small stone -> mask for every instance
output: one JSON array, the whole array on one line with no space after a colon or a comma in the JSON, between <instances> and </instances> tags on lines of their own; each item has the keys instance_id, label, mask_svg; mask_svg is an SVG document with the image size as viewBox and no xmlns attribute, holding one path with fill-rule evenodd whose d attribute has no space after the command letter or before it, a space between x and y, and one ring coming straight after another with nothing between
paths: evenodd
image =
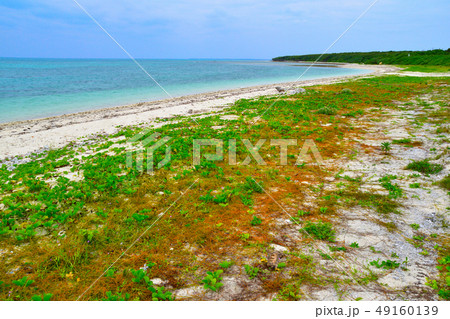
<instances>
[{"instance_id":1,"label":"small stone","mask_svg":"<svg viewBox=\"0 0 450 319\"><path fill-rule=\"evenodd\" d=\"M274 244L270 244L270 246L275 252L284 253L282 252L287 252L288 250L289 249L285 247L280 245Z\"/></svg>"},{"instance_id":2,"label":"small stone","mask_svg":"<svg viewBox=\"0 0 450 319\"><path fill-rule=\"evenodd\" d=\"M182 298L187 298L202 294L204 291L203 287L199 286L195 286L193 287L181 289L177 291L174 292L174 295L177 299Z\"/></svg>"},{"instance_id":3,"label":"small stone","mask_svg":"<svg viewBox=\"0 0 450 319\"><path fill-rule=\"evenodd\" d=\"M296 88L292 90L289 90L287 93L287 94L292 95L298 94L302 94L306 92L307 91L303 88Z\"/></svg>"},{"instance_id":4,"label":"small stone","mask_svg":"<svg viewBox=\"0 0 450 319\"><path fill-rule=\"evenodd\" d=\"M169 282L166 280L164 280L160 278L154 278L150 280L154 285L158 286L162 286L167 284Z\"/></svg>"},{"instance_id":5,"label":"small stone","mask_svg":"<svg viewBox=\"0 0 450 319\"><path fill-rule=\"evenodd\" d=\"M42 236L46 236L48 234L47 230L46 230L42 227L37 228L35 230L36 236L40 237Z\"/></svg>"}]
</instances>

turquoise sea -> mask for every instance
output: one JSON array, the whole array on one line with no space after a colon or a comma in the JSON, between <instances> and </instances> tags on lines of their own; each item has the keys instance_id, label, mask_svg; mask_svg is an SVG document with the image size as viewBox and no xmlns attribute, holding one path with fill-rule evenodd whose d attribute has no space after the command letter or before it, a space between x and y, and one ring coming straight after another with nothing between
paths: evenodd
<instances>
[{"instance_id":1,"label":"turquoise sea","mask_svg":"<svg viewBox=\"0 0 450 319\"><path fill-rule=\"evenodd\" d=\"M161 99L168 97L132 60L81 59L26 59L0 58L0 122L6 122L39 118L107 107ZM141 65L155 78L168 93L175 97L184 95L270 83L294 81L302 74L306 67L293 64L254 60L138 60ZM311 79L363 73L368 72L363 70L323 67L312 67L301 79Z\"/></svg>"}]
</instances>

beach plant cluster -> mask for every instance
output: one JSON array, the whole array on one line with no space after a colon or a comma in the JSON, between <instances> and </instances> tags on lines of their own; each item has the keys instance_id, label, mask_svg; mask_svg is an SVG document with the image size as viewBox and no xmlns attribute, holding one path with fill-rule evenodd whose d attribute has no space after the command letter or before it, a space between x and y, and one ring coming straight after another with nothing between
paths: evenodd
<instances>
[{"instance_id":1,"label":"beach plant cluster","mask_svg":"<svg viewBox=\"0 0 450 319\"><path fill-rule=\"evenodd\" d=\"M349 186L332 195L324 193L324 172L312 162L296 163L297 149L288 147L288 165L279 165L272 159L279 157L280 149L266 142L259 150L267 165L257 165L241 139L246 138L254 145L261 139L313 139L324 159L345 155L348 138L359 131L352 124L355 117L375 115L393 101L405 100L428 88L428 81L444 81L440 79L381 77L307 89L303 95L282 96L273 109L274 97L240 100L221 112L195 118L198 123L188 118L161 119L156 127L122 127L114 134L75 142L65 147L32 155L29 162L15 165L13 169L5 164L0 164L0 238L8 256L0 266L0 272L8 275L1 279L0 298L4 300L31 300L34 295L43 299L52 294L51 300L75 300L107 269L105 275L83 296L84 300L171 300L173 292L150 283L149 270L154 278L169 280L174 290L199 283L205 272L211 268L211 260L234 260L237 267L244 267L241 256L260 256L273 240L273 229L281 218L287 218L266 192L294 212L296 225L300 224L304 241L321 240L334 242L336 233L331 219L341 205L360 205L374 208L381 213L392 213L399 205L392 196L363 193ZM126 141L147 128L144 139L155 133L170 137L171 161L150 174L126 165L129 149L138 146ZM250 155L251 165L229 165L224 161L210 161L203 158L198 166L192 163L193 139L222 138L227 153L230 140L236 140L237 162L241 163ZM283 292L288 300L299 296L299 285L277 279L277 272L263 273L259 264L249 268L249 277L259 278L268 292ZM309 256L293 255L288 267L298 281L314 285L324 284L313 274L314 262ZM201 283L209 290L220 291L223 269L228 269L230 263L213 264L222 269L207 274ZM317 195L316 205L306 211L299 206L307 192ZM164 148L154 151L154 162L159 164L166 155ZM108 269L132 242L134 246L112 267ZM317 112L325 108L333 109L335 114ZM203 151L214 153L214 147L205 147ZM232 120L222 118L224 114L235 116ZM131 155L134 164L137 159L137 151ZM156 141L144 147L145 153ZM359 182L341 179L351 185ZM145 262L149 269L139 269ZM150 164L145 157L142 166ZM158 227L149 227L156 222Z\"/></svg>"},{"instance_id":2,"label":"beach plant cluster","mask_svg":"<svg viewBox=\"0 0 450 319\"><path fill-rule=\"evenodd\" d=\"M443 170L443 166L441 164L431 163L430 164L429 159L423 159L425 160L414 161L410 163L406 166L406 169L412 170L420 172L424 174L436 174Z\"/></svg>"},{"instance_id":3,"label":"beach plant cluster","mask_svg":"<svg viewBox=\"0 0 450 319\"><path fill-rule=\"evenodd\" d=\"M393 175L388 175L379 179L380 182L383 188L384 187L389 192L389 196L395 199L400 197L404 194L403 193L402 189L397 185L392 183L392 179L393 180L397 179L397 176Z\"/></svg>"},{"instance_id":4,"label":"beach plant cluster","mask_svg":"<svg viewBox=\"0 0 450 319\"><path fill-rule=\"evenodd\" d=\"M245 271L250 279L254 279L258 274L260 269L258 267L254 267L250 265L244 265L244 267Z\"/></svg>"},{"instance_id":5,"label":"beach plant cluster","mask_svg":"<svg viewBox=\"0 0 450 319\"><path fill-rule=\"evenodd\" d=\"M173 301L172 292L166 291L164 286L159 287L155 287L153 283L149 278L146 270L141 269L137 270L131 269L130 271L133 277L132 280L135 284L143 284L146 288L146 289L150 291L152 297L151 300L154 301ZM153 268L154 264L149 266L149 268Z\"/></svg>"},{"instance_id":6,"label":"beach plant cluster","mask_svg":"<svg viewBox=\"0 0 450 319\"><path fill-rule=\"evenodd\" d=\"M428 280L427 285L436 290L438 294L442 299L446 300L450 300L450 255L448 255L438 259L438 264L436 267L439 271L441 276L441 280L437 281L438 280Z\"/></svg>"},{"instance_id":7,"label":"beach plant cluster","mask_svg":"<svg viewBox=\"0 0 450 319\"><path fill-rule=\"evenodd\" d=\"M388 153L390 152L392 148L391 147L391 143L389 142L385 142L381 143L381 149L384 153Z\"/></svg>"},{"instance_id":8,"label":"beach plant cluster","mask_svg":"<svg viewBox=\"0 0 450 319\"><path fill-rule=\"evenodd\" d=\"M302 229L303 232L317 239L321 240L325 240L333 242L335 237L335 231L332 227L331 223L320 221L314 222L307 221L305 226Z\"/></svg>"},{"instance_id":9,"label":"beach plant cluster","mask_svg":"<svg viewBox=\"0 0 450 319\"><path fill-rule=\"evenodd\" d=\"M218 270L213 272L209 271L208 270L207 274L202 281L203 285L204 283L204 288L207 289L211 290L215 292L217 291L223 286L221 274L223 273L223 270Z\"/></svg>"},{"instance_id":10,"label":"beach plant cluster","mask_svg":"<svg viewBox=\"0 0 450 319\"><path fill-rule=\"evenodd\" d=\"M372 262L371 260L370 265L377 267L376 268L390 269L394 269L399 267L400 265L400 263L390 260L385 260L380 262L380 260L378 259L373 261Z\"/></svg>"}]
</instances>

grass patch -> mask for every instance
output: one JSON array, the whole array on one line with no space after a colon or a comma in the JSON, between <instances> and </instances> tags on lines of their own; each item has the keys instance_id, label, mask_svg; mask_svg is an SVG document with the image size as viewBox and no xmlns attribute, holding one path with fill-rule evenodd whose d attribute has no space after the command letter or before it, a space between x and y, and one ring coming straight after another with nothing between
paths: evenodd
<instances>
[{"instance_id":1,"label":"grass patch","mask_svg":"<svg viewBox=\"0 0 450 319\"><path fill-rule=\"evenodd\" d=\"M375 209L378 213L382 214L399 213L398 208L401 206L392 197L384 195L377 194L366 192L361 192L358 191L354 192L345 192L341 195L344 195L346 199L345 203L351 206L355 206L358 205L364 207L370 207Z\"/></svg>"},{"instance_id":2,"label":"grass patch","mask_svg":"<svg viewBox=\"0 0 450 319\"><path fill-rule=\"evenodd\" d=\"M440 181L439 180L438 185L448 191L450 191L450 174L449 174Z\"/></svg>"},{"instance_id":3,"label":"grass patch","mask_svg":"<svg viewBox=\"0 0 450 319\"><path fill-rule=\"evenodd\" d=\"M410 163L406 166L406 170L407 169L420 172L424 174L436 174L443 170L443 166L440 164L430 163L428 159L418 161L414 161Z\"/></svg>"},{"instance_id":4,"label":"grass patch","mask_svg":"<svg viewBox=\"0 0 450 319\"><path fill-rule=\"evenodd\" d=\"M304 232L313 237L320 240L326 240L332 242L334 241L335 237L335 232L333 228L331 223L325 222L324 222L320 220L319 221L314 223L314 222L307 221L305 227L302 228L301 231Z\"/></svg>"},{"instance_id":5,"label":"grass patch","mask_svg":"<svg viewBox=\"0 0 450 319\"><path fill-rule=\"evenodd\" d=\"M416 72L427 72L425 73L440 72L444 73L446 72L450 72L450 66L436 65L415 65L411 66L399 66L402 67L406 67L401 71Z\"/></svg>"},{"instance_id":6,"label":"grass patch","mask_svg":"<svg viewBox=\"0 0 450 319\"><path fill-rule=\"evenodd\" d=\"M449 134L450 132L450 125L443 125L439 127L436 130L436 134L442 134L444 133Z\"/></svg>"},{"instance_id":7,"label":"grass patch","mask_svg":"<svg viewBox=\"0 0 450 319\"><path fill-rule=\"evenodd\" d=\"M418 141L414 141L410 138L403 138L405 139L392 140L392 143L395 144L402 145L406 147L412 147L422 145L422 142Z\"/></svg>"},{"instance_id":8,"label":"grass patch","mask_svg":"<svg viewBox=\"0 0 450 319\"><path fill-rule=\"evenodd\" d=\"M389 192L389 196L393 198L398 198L402 196L403 192L401 188L397 185L392 183L391 180L396 179L397 177L392 175L388 175L378 180L381 182L382 187L384 187Z\"/></svg>"},{"instance_id":9,"label":"grass patch","mask_svg":"<svg viewBox=\"0 0 450 319\"><path fill-rule=\"evenodd\" d=\"M335 109L331 107L324 107L317 110L317 114L330 115L336 115L337 113L336 109Z\"/></svg>"}]
</instances>

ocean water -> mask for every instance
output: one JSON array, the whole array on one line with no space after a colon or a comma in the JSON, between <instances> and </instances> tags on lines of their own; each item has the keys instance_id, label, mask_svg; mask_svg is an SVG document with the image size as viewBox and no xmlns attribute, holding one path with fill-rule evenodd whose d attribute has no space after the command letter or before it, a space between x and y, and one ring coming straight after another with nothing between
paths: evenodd
<instances>
[{"instance_id":1,"label":"ocean water","mask_svg":"<svg viewBox=\"0 0 450 319\"><path fill-rule=\"evenodd\" d=\"M0 122L7 122L40 118L101 108L162 99L169 96L158 86L131 60L73 59L22 59L0 58ZM160 84L171 96L177 96L279 82L295 81L304 71L306 67L293 64L250 60L139 60L139 62ZM362 70L326 67L312 67L301 79L312 79L355 74L362 74L368 71Z\"/></svg>"}]
</instances>

